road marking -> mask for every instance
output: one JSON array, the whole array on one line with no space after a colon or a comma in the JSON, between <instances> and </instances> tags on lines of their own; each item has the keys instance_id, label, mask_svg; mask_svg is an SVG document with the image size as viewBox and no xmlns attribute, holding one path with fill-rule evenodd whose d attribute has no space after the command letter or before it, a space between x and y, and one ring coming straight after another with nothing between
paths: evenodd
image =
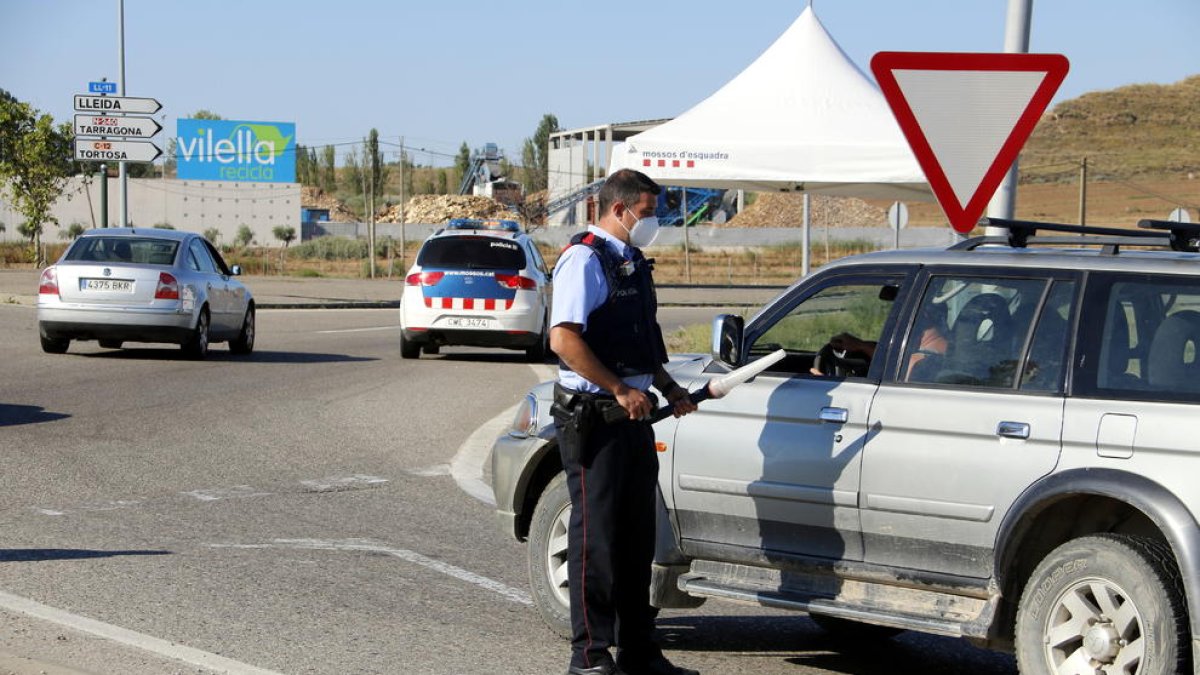
<instances>
[{"instance_id":1,"label":"road marking","mask_svg":"<svg viewBox=\"0 0 1200 675\"><path fill-rule=\"evenodd\" d=\"M381 484L389 482L386 478L368 475L356 474L350 476L334 477L312 480L301 480L300 482L304 487L306 492L336 492L365 489Z\"/></svg>"},{"instance_id":2,"label":"road marking","mask_svg":"<svg viewBox=\"0 0 1200 675\"><path fill-rule=\"evenodd\" d=\"M315 331L319 334L331 334L348 333L365 332L389 330L398 330L402 327L398 325L347 329L338 329Z\"/></svg>"},{"instance_id":3,"label":"road marking","mask_svg":"<svg viewBox=\"0 0 1200 675\"><path fill-rule=\"evenodd\" d=\"M179 494L191 497L204 502L217 501L225 499L253 497L272 496L269 492L256 491L252 486L243 485L226 488L203 489L183 492Z\"/></svg>"},{"instance_id":4,"label":"road marking","mask_svg":"<svg viewBox=\"0 0 1200 675\"><path fill-rule=\"evenodd\" d=\"M405 471L411 475L426 477L445 476L451 475L451 468L449 464L438 464L427 467L411 469Z\"/></svg>"},{"instance_id":5,"label":"road marking","mask_svg":"<svg viewBox=\"0 0 1200 675\"><path fill-rule=\"evenodd\" d=\"M272 548L383 553L410 562L496 593L509 600L523 605L532 605L532 600L528 593L494 580L407 549L389 547L369 539L352 539L334 540L312 539L274 539L268 544L233 545L229 544L208 544L214 548Z\"/></svg>"},{"instance_id":6,"label":"road marking","mask_svg":"<svg viewBox=\"0 0 1200 675\"><path fill-rule=\"evenodd\" d=\"M149 652L211 670L236 675L283 675L278 672L257 667L201 650L188 647L148 635L74 614L25 598L0 591L0 607Z\"/></svg>"}]
</instances>

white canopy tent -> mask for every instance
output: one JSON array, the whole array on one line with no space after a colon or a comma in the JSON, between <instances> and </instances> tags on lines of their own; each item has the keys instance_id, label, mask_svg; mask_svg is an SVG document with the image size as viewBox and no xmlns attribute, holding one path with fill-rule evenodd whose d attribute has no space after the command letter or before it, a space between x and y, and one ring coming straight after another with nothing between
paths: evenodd
<instances>
[{"instance_id":1,"label":"white canopy tent","mask_svg":"<svg viewBox=\"0 0 1200 675\"><path fill-rule=\"evenodd\" d=\"M639 169L665 185L770 191L788 191L856 197L931 200L929 186L882 94L828 34L809 6L781 37L740 74L702 102L672 120L615 145L608 172L624 168Z\"/></svg>"}]
</instances>

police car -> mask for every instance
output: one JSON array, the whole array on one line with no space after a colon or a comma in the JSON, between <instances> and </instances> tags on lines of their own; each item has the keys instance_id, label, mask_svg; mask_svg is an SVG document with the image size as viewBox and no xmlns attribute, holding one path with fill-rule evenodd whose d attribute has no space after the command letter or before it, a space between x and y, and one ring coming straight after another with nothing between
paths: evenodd
<instances>
[{"instance_id":1,"label":"police car","mask_svg":"<svg viewBox=\"0 0 1200 675\"><path fill-rule=\"evenodd\" d=\"M455 219L424 241L413 266L408 270L400 311L401 327L401 356L407 359L418 358L421 352L436 354L442 345L482 346L524 350L528 359L541 362L548 355L549 315L551 274L532 239L522 232L518 222L508 220Z\"/></svg>"}]
</instances>

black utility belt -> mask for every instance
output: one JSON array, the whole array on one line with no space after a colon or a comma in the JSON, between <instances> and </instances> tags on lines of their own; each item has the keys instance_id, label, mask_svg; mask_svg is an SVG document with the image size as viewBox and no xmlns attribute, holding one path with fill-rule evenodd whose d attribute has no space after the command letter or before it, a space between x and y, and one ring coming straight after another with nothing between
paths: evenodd
<instances>
[{"instance_id":1,"label":"black utility belt","mask_svg":"<svg viewBox=\"0 0 1200 675\"><path fill-rule=\"evenodd\" d=\"M628 420L628 414L611 394L601 393L581 392L567 388L556 382L554 386L554 404L551 411L558 407L560 415L564 413L589 417L594 414L601 418L606 424L612 424ZM652 409L657 408L657 398L652 392L644 392L650 400ZM584 407L591 410L584 411Z\"/></svg>"}]
</instances>

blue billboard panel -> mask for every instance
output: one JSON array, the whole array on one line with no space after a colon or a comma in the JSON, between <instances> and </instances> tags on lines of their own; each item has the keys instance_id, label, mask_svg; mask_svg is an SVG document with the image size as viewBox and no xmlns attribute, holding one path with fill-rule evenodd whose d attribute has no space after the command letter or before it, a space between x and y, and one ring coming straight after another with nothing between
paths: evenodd
<instances>
[{"instance_id":1,"label":"blue billboard panel","mask_svg":"<svg viewBox=\"0 0 1200 675\"><path fill-rule=\"evenodd\" d=\"M188 180L215 180L249 182L295 182L295 123L189 119L178 119L177 124L176 153L178 179Z\"/></svg>"}]
</instances>

